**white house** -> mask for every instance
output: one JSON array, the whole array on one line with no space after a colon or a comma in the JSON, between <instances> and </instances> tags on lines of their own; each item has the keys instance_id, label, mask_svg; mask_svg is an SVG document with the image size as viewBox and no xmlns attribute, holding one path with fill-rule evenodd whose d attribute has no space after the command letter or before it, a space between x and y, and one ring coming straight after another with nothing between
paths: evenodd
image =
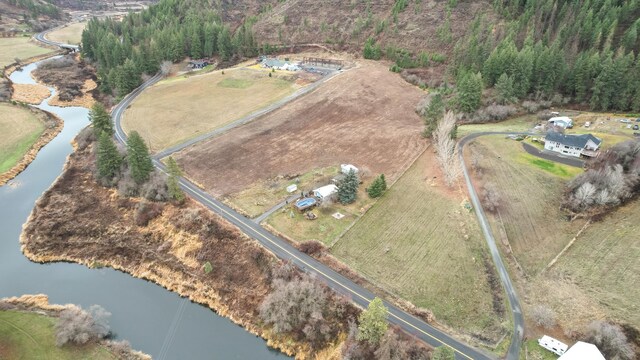
<instances>
[{"instance_id":1,"label":"white house","mask_svg":"<svg viewBox=\"0 0 640 360\"><path fill-rule=\"evenodd\" d=\"M567 351L568 347L567 345L551 337L545 335L538 339L538 344L542 347L556 354L557 355L561 356Z\"/></svg>"},{"instance_id":2,"label":"white house","mask_svg":"<svg viewBox=\"0 0 640 360\"><path fill-rule=\"evenodd\" d=\"M602 140L590 134L574 135L567 135L556 132L548 132L545 138L545 144L544 148L547 150L553 151L567 155L576 157L587 156L591 157L596 156L597 152Z\"/></svg>"},{"instance_id":3,"label":"white house","mask_svg":"<svg viewBox=\"0 0 640 360\"><path fill-rule=\"evenodd\" d=\"M346 175L347 174L352 170L357 174L358 172L358 168L353 165L349 164L341 164L341 173Z\"/></svg>"},{"instance_id":4,"label":"white house","mask_svg":"<svg viewBox=\"0 0 640 360\"><path fill-rule=\"evenodd\" d=\"M564 116L560 116L556 117L553 117L548 120L549 125L561 127L565 129L573 127L573 123L571 118Z\"/></svg>"},{"instance_id":5,"label":"white house","mask_svg":"<svg viewBox=\"0 0 640 360\"><path fill-rule=\"evenodd\" d=\"M605 358L596 346L592 344L579 341L575 344L557 360L605 360Z\"/></svg>"},{"instance_id":6,"label":"white house","mask_svg":"<svg viewBox=\"0 0 640 360\"><path fill-rule=\"evenodd\" d=\"M313 193L315 197L322 201L329 199L331 199L332 196L336 194L337 194L338 187L334 184L330 184L321 187L314 190Z\"/></svg>"}]
</instances>

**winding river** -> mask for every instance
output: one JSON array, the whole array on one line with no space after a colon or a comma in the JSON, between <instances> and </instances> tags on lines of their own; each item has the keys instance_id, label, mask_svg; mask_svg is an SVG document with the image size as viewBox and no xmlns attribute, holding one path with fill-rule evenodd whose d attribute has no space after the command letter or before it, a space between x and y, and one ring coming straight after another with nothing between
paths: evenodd
<instances>
[{"instance_id":1,"label":"winding river","mask_svg":"<svg viewBox=\"0 0 640 360\"><path fill-rule=\"evenodd\" d=\"M88 110L80 107L62 108L48 105L49 98L37 107L56 114L64 120L64 128L61 133L41 150L34 161L19 176L0 188L0 297L4 297L43 293L49 295L50 302L58 304L73 303L86 307L97 303L112 313L110 321L111 327L118 338L127 339L133 348L152 355L156 359L284 359L288 357L267 347L265 341L253 335L207 308L189 301L154 284L111 269L90 269L80 265L68 263L40 264L30 262L21 254L19 240L22 226L38 198L53 182L61 172L67 156L72 152L71 141L80 130L88 125ZM15 84L35 84L30 74L37 66L36 62L9 76Z\"/></svg>"}]
</instances>

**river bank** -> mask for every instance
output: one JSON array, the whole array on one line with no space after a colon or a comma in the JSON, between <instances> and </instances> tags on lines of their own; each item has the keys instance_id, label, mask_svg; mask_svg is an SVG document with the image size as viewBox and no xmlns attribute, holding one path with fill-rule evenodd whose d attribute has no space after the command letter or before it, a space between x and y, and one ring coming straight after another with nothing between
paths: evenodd
<instances>
[{"instance_id":1,"label":"river bank","mask_svg":"<svg viewBox=\"0 0 640 360\"><path fill-rule=\"evenodd\" d=\"M115 189L103 188L94 181L93 173L94 151L91 144L84 148L76 146L76 151L69 156L62 174L37 202L23 229L20 240L23 254L33 261L42 263L59 262L75 262L91 267L110 267L153 282L207 307L241 325L248 331L267 340L268 345L301 359L311 358L320 352L339 354L340 343L329 344L326 348L312 350L309 344L293 341L290 337L274 334L262 322L259 312L260 305L273 289L272 275L283 263L225 221L188 198L183 205L151 203L143 215L140 209L142 199L121 197ZM346 330L347 319L335 319L335 325ZM150 219L147 225L138 226L141 215ZM212 271L205 271L207 262Z\"/></svg>"},{"instance_id":2,"label":"river bank","mask_svg":"<svg viewBox=\"0 0 640 360\"><path fill-rule=\"evenodd\" d=\"M107 339L91 340L82 344L69 343L61 347L55 345L55 335L53 324L57 322L65 310L77 313L81 311L77 306L72 304L60 305L50 304L47 296L42 294L36 295L25 295L0 299L0 351L0 358L19 358L40 356L44 355L62 359L91 356L95 358L116 358L132 360L151 360L150 356L141 352L131 349L127 342L118 342Z\"/></svg>"}]
</instances>

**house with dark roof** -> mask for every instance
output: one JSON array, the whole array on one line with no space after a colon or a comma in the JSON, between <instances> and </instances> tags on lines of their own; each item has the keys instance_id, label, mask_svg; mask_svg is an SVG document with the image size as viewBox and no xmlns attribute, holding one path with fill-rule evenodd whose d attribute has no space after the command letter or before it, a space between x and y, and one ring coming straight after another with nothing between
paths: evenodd
<instances>
[{"instance_id":1,"label":"house with dark roof","mask_svg":"<svg viewBox=\"0 0 640 360\"><path fill-rule=\"evenodd\" d=\"M574 135L568 135L557 132L548 132L545 138L545 144L544 148L547 150L554 151L565 155L577 157L585 156L590 157L595 157L602 142L602 140L590 134Z\"/></svg>"}]
</instances>

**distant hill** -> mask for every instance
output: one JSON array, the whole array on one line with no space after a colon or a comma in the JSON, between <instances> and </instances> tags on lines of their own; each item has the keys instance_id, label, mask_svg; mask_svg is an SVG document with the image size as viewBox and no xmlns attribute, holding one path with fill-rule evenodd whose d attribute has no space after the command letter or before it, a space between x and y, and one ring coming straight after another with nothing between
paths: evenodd
<instances>
[{"instance_id":1,"label":"distant hill","mask_svg":"<svg viewBox=\"0 0 640 360\"><path fill-rule=\"evenodd\" d=\"M56 26L64 21L65 16L61 9L54 5L44 0L0 0L0 32L15 30L22 31L40 31L50 27Z\"/></svg>"}]
</instances>

